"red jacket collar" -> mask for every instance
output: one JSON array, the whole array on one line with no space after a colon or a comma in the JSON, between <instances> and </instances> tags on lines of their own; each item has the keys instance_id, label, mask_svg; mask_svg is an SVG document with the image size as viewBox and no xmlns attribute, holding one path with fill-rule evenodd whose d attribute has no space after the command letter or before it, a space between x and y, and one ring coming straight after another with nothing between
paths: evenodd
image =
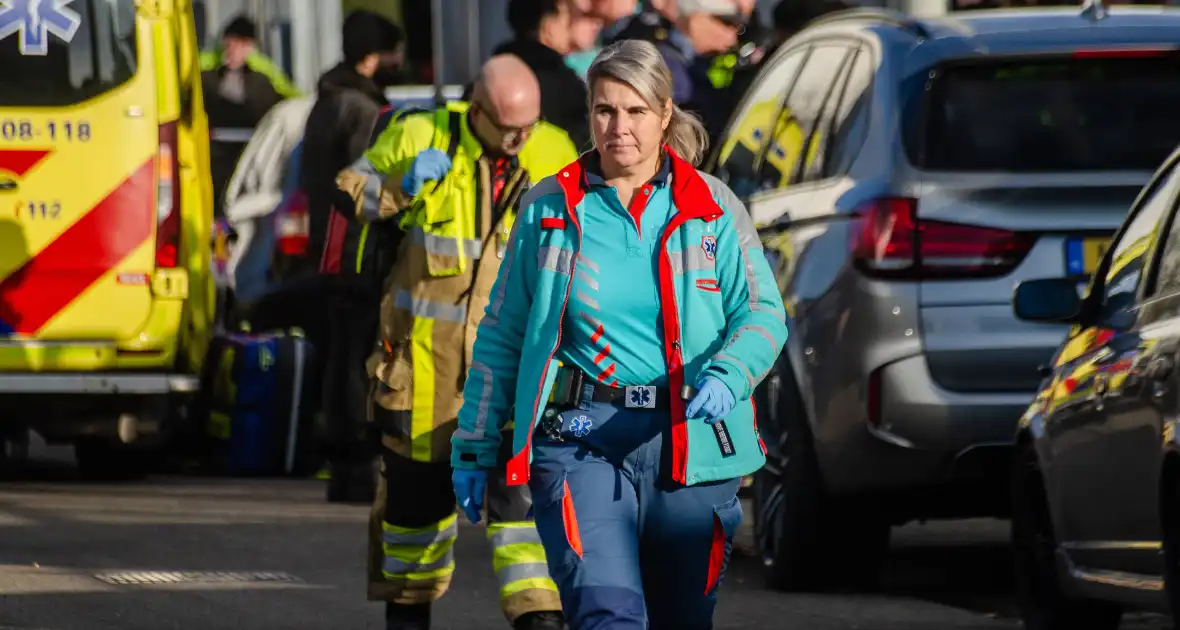
<instances>
[{"instance_id":1,"label":"red jacket collar","mask_svg":"<svg viewBox=\"0 0 1180 630\"><path fill-rule=\"evenodd\" d=\"M720 216L723 212L722 208L716 203L708 186L693 165L684 160L665 144L663 148L671 160L672 192L673 203L678 214L684 215L685 219L704 219L710 221ZM587 188L585 177L586 166L585 161L593 157L591 153L585 153L577 160L559 171L557 175L557 180L565 195L568 213L577 221L576 209L584 197Z\"/></svg>"}]
</instances>

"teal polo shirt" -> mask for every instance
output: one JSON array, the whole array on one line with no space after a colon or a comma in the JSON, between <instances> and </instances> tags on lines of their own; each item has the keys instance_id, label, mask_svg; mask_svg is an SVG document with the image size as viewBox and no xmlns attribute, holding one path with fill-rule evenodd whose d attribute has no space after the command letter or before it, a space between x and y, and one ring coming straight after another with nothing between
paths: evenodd
<instances>
[{"instance_id":1,"label":"teal polo shirt","mask_svg":"<svg viewBox=\"0 0 1180 630\"><path fill-rule=\"evenodd\" d=\"M586 166L582 183L585 194L578 216L582 231L582 240L564 320L561 345L557 357L567 365L573 365L599 382L616 387L633 385L662 386L667 382L657 265L661 233L674 212L669 184L670 162L665 159L659 173L634 195L629 208L624 208L615 188L607 185L592 155Z\"/></svg>"}]
</instances>

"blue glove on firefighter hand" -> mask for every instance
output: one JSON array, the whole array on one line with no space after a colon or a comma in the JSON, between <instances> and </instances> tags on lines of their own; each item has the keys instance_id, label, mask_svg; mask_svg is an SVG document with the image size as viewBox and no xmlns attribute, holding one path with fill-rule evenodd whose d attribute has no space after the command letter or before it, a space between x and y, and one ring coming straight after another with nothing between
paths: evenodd
<instances>
[{"instance_id":1,"label":"blue glove on firefighter hand","mask_svg":"<svg viewBox=\"0 0 1180 630\"><path fill-rule=\"evenodd\" d=\"M690 419L704 417L707 424L712 425L724 419L733 409L736 403L734 396L727 386L718 379L712 376L704 376L697 384L697 393L689 403L686 409L686 418Z\"/></svg>"},{"instance_id":2,"label":"blue glove on firefighter hand","mask_svg":"<svg viewBox=\"0 0 1180 630\"><path fill-rule=\"evenodd\" d=\"M442 180L451 168L451 161L445 153L436 149L431 148L419 153L402 179L401 185L403 192L412 197L417 195L422 189L426 181L433 180L437 181Z\"/></svg>"},{"instance_id":3,"label":"blue glove on firefighter hand","mask_svg":"<svg viewBox=\"0 0 1180 630\"><path fill-rule=\"evenodd\" d=\"M488 475L488 470L471 470L457 468L453 470L452 483L457 502L463 510L471 523L475 524L480 521L482 505L484 500Z\"/></svg>"}]
</instances>

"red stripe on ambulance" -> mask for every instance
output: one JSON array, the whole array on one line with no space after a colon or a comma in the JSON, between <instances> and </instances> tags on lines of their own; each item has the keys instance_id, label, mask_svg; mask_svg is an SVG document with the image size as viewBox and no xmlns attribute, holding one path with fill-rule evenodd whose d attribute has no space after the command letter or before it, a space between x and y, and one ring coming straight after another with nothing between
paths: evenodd
<instances>
[{"instance_id":1,"label":"red stripe on ambulance","mask_svg":"<svg viewBox=\"0 0 1180 630\"><path fill-rule=\"evenodd\" d=\"M0 170L10 172L22 177L45 159L52 152L48 150L13 149L2 149L0 153Z\"/></svg>"},{"instance_id":2,"label":"red stripe on ambulance","mask_svg":"<svg viewBox=\"0 0 1180 630\"><path fill-rule=\"evenodd\" d=\"M34 334L88 288L151 237L155 220L154 196L156 191L155 162L153 158L147 161L87 213L0 283L0 320L9 324L17 334Z\"/></svg>"}]
</instances>

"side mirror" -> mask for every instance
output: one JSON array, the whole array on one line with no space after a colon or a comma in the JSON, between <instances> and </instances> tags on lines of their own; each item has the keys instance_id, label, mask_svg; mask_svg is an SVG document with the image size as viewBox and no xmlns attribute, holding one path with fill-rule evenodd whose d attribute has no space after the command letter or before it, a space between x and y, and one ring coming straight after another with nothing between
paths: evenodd
<instances>
[{"instance_id":1,"label":"side mirror","mask_svg":"<svg viewBox=\"0 0 1180 630\"><path fill-rule=\"evenodd\" d=\"M1081 312L1082 300L1079 294L1078 280L1066 278L1046 278L1019 282L1015 290L1013 300L1013 309L1017 318L1028 321L1074 323Z\"/></svg>"}]
</instances>

